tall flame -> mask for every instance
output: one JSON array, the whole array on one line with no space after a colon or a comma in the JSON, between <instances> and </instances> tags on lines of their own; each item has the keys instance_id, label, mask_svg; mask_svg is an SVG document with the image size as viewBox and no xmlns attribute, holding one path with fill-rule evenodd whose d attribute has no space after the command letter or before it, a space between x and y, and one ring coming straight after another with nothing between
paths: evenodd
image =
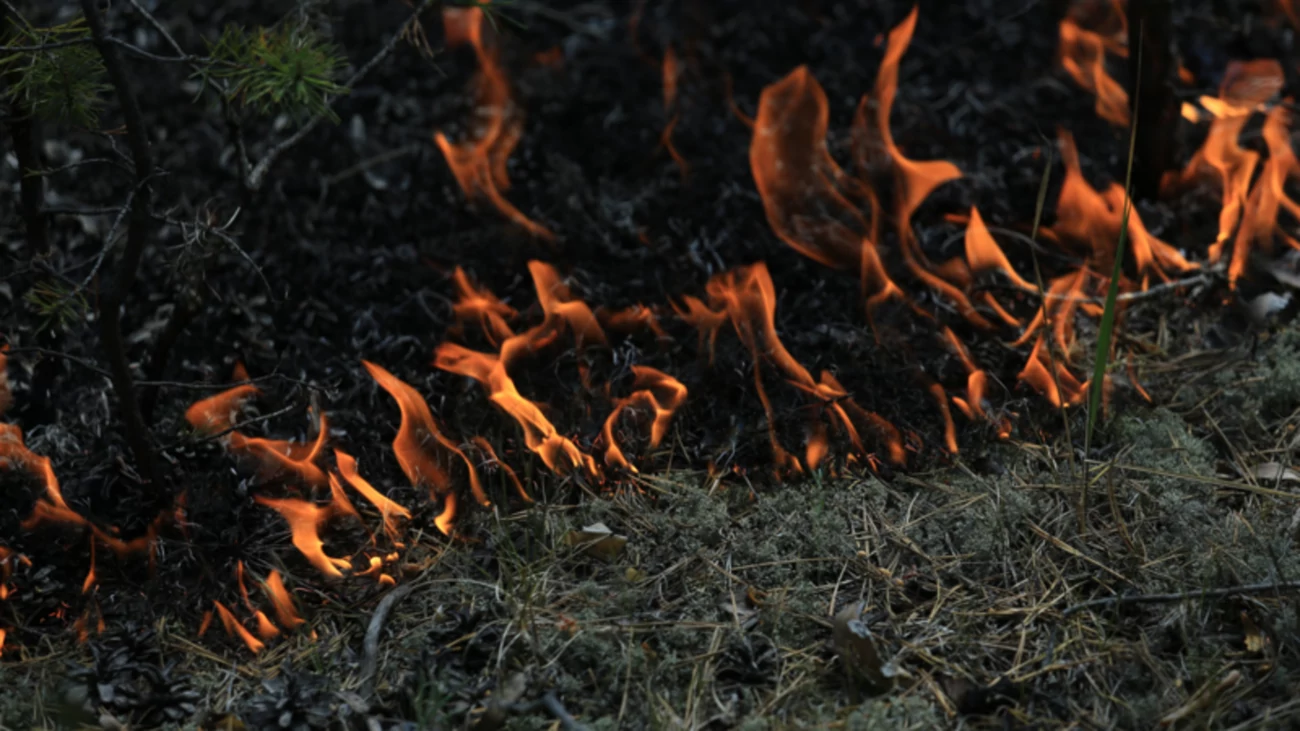
<instances>
[{"instance_id":1,"label":"tall flame","mask_svg":"<svg viewBox=\"0 0 1300 731\"><path fill-rule=\"evenodd\" d=\"M536 237L549 240L555 237L546 227L531 220L503 197L510 185L507 169L507 161L521 137L523 124L522 113L512 101L508 80L494 48L489 48L484 38L483 11L480 7L460 8L448 7L442 11L448 46L471 44L479 64L477 114L481 118L481 126L471 138L459 144L453 143L441 132L435 133L434 138L468 199L484 198L504 215Z\"/></svg>"},{"instance_id":2,"label":"tall flame","mask_svg":"<svg viewBox=\"0 0 1300 731\"><path fill-rule=\"evenodd\" d=\"M273 609L280 624L291 630L295 629L305 623L295 608L292 596L285 587L278 570L273 569L261 585L264 593L272 605Z\"/></svg>"},{"instance_id":3,"label":"tall flame","mask_svg":"<svg viewBox=\"0 0 1300 731\"><path fill-rule=\"evenodd\" d=\"M1061 21L1059 29L1060 41L1060 61L1063 67L1079 86L1096 97L1095 109L1098 116L1117 126L1128 126L1130 117L1128 94L1121 84L1108 74L1105 67L1106 42L1101 34L1081 27L1074 19L1067 17Z\"/></svg>"},{"instance_id":4,"label":"tall flame","mask_svg":"<svg viewBox=\"0 0 1300 731\"><path fill-rule=\"evenodd\" d=\"M430 500L443 500L443 510L434 522L443 533L449 535L456 514L457 498L449 471L452 456L459 458L466 466L472 492L478 501L485 506L490 504L481 486L477 472L473 464L458 447L439 430L426 401L415 389L374 363L363 361L365 367L372 377L398 404L401 416L398 432L392 444L394 453L403 471L414 486L427 486L430 491Z\"/></svg>"},{"instance_id":5,"label":"tall flame","mask_svg":"<svg viewBox=\"0 0 1300 731\"><path fill-rule=\"evenodd\" d=\"M255 494L253 498L255 502L279 512L289 525L292 543L298 550L316 569L329 578L343 578L342 569L351 569L349 560L328 556L324 550L324 543L319 534L320 529L337 513L332 506L320 507L309 501L293 498L272 498Z\"/></svg>"}]
</instances>

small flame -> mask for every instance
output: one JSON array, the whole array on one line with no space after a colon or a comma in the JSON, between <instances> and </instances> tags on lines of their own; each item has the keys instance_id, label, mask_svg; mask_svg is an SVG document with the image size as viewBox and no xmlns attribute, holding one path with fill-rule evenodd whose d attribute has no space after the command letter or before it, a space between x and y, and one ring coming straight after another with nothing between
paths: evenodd
<instances>
[{"instance_id":1,"label":"small flame","mask_svg":"<svg viewBox=\"0 0 1300 731\"><path fill-rule=\"evenodd\" d=\"M1100 33L1083 29L1074 19L1066 18L1060 22L1060 60L1063 67L1079 86L1097 98L1095 108L1098 116L1117 126L1128 126L1130 117L1128 94L1121 84L1109 75L1105 68L1105 57L1106 43Z\"/></svg>"},{"instance_id":2,"label":"small flame","mask_svg":"<svg viewBox=\"0 0 1300 731\"><path fill-rule=\"evenodd\" d=\"M991 270L1001 271L1017 286L1030 291L1036 291L1036 287L1025 280L1014 270L1004 253L993 238L977 209L972 206L970 220L966 230L965 239L966 259L972 273L979 273Z\"/></svg>"},{"instance_id":3,"label":"small flame","mask_svg":"<svg viewBox=\"0 0 1300 731\"><path fill-rule=\"evenodd\" d=\"M638 304L621 310L612 311L604 308L598 308L595 314L602 328L622 333L631 333L642 329L649 330L660 340L668 340L672 339L661 326L653 310L642 305Z\"/></svg>"},{"instance_id":4,"label":"small flame","mask_svg":"<svg viewBox=\"0 0 1300 731\"><path fill-rule=\"evenodd\" d=\"M195 403L186 410L186 420L194 428L204 434L213 435L233 428L237 414L246 401L259 393L259 389L251 384L242 384ZM242 364L237 362L233 378L236 382L249 380Z\"/></svg>"},{"instance_id":5,"label":"small flame","mask_svg":"<svg viewBox=\"0 0 1300 731\"><path fill-rule=\"evenodd\" d=\"M232 637L239 637L252 653L258 654L265 648L265 644L254 636L241 624L237 620L226 606L219 601L214 600L214 606L228 635Z\"/></svg>"},{"instance_id":6,"label":"small flame","mask_svg":"<svg viewBox=\"0 0 1300 731\"><path fill-rule=\"evenodd\" d=\"M272 605L273 609L280 624L292 631L306 622L298 613L293 603L292 596L285 587L278 571L273 569L261 585L264 593Z\"/></svg>"},{"instance_id":7,"label":"small flame","mask_svg":"<svg viewBox=\"0 0 1300 731\"><path fill-rule=\"evenodd\" d=\"M343 578L342 569L351 569L351 563L345 559L331 557L325 553L319 531L335 514L333 506L320 507L309 501L292 498L271 498L255 494L253 498L256 503L273 509L280 513L290 527L292 543L307 560L324 575L331 578Z\"/></svg>"},{"instance_id":8,"label":"small flame","mask_svg":"<svg viewBox=\"0 0 1300 731\"><path fill-rule=\"evenodd\" d=\"M243 562L239 561L236 568L237 584L245 607L253 614L258 627L258 636L264 641L269 641L280 635L280 630L264 613L253 605L244 581L245 568Z\"/></svg>"},{"instance_id":9,"label":"small flame","mask_svg":"<svg viewBox=\"0 0 1300 731\"><path fill-rule=\"evenodd\" d=\"M504 340L514 335L506 321L515 317L517 313L514 309L502 302L490 291L475 287L461 267L455 267L454 280L458 296L457 302L453 306L453 313L461 330L470 323L475 323L494 346L498 346Z\"/></svg>"},{"instance_id":10,"label":"small flame","mask_svg":"<svg viewBox=\"0 0 1300 731\"><path fill-rule=\"evenodd\" d=\"M1018 380L1024 381L1042 394L1056 407L1077 405L1082 403L1086 394L1087 383L1081 384L1058 358L1055 362L1055 379L1046 350L1047 346L1045 338L1039 337L1024 368L1018 376ZM1059 380L1060 389L1056 388Z\"/></svg>"},{"instance_id":11,"label":"small flame","mask_svg":"<svg viewBox=\"0 0 1300 731\"><path fill-rule=\"evenodd\" d=\"M660 445L675 412L685 400L687 393L686 387L674 378L656 369L644 366L633 365L630 369L634 372L633 393L627 398L616 401L615 406L605 423L603 433L607 445L605 457L606 464L619 466L634 473L638 471L627 459L614 436L614 426L622 412L628 407L641 406L647 408L654 414L649 445L652 449Z\"/></svg>"},{"instance_id":12,"label":"small flame","mask_svg":"<svg viewBox=\"0 0 1300 731\"><path fill-rule=\"evenodd\" d=\"M684 180L689 174L689 164L675 147L672 141L672 134L680 118L680 112L678 104L678 78L680 73L676 54L672 46L668 46L665 51L662 66L663 92L663 101L668 120L661 134L660 142L678 167Z\"/></svg>"},{"instance_id":13,"label":"small flame","mask_svg":"<svg viewBox=\"0 0 1300 731\"><path fill-rule=\"evenodd\" d=\"M365 367L372 377L398 404L401 416L398 432L393 442L393 451L404 473L414 486L425 486L430 492L430 500L443 500L443 510L435 521L440 531L449 536L456 513L457 501L449 470L449 464L453 454L466 464L472 492L478 501L485 506L490 504L481 486L477 472L464 453L439 430L426 401L416 390L378 365L363 360Z\"/></svg>"},{"instance_id":14,"label":"small flame","mask_svg":"<svg viewBox=\"0 0 1300 731\"><path fill-rule=\"evenodd\" d=\"M398 516L409 521L412 514L404 507L390 500L358 474L356 459L336 448L335 454L339 472L343 479L380 511L386 534L394 541L399 541L401 534L401 529L397 522Z\"/></svg>"},{"instance_id":15,"label":"small flame","mask_svg":"<svg viewBox=\"0 0 1300 731\"><path fill-rule=\"evenodd\" d=\"M530 503L534 502L533 498L529 495L512 467L500 459L491 444L484 437L476 436L470 440L474 445L483 452L484 456L494 465L502 470L508 480L513 486L518 494L525 502Z\"/></svg>"},{"instance_id":16,"label":"small flame","mask_svg":"<svg viewBox=\"0 0 1300 731\"><path fill-rule=\"evenodd\" d=\"M510 185L506 167L508 159L522 136L522 113L512 101L508 81L495 49L488 47L483 36L483 10L479 7L465 8L444 8L443 17L448 47L469 44L473 47L479 65L477 115L483 118L481 127L472 138L458 145L452 142L441 132L435 133L434 138L468 199L485 198L504 215L536 237L551 240L554 234L519 211L504 196Z\"/></svg>"}]
</instances>

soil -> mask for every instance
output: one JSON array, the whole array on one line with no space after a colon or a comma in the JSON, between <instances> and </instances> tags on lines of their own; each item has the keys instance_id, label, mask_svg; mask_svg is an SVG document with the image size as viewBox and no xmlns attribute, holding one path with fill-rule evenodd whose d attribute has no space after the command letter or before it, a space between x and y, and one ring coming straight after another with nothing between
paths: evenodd
<instances>
[{"instance_id":1,"label":"soil","mask_svg":"<svg viewBox=\"0 0 1300 731\"><path fill-rule=\"evenodd\" d=\"M600 2L503 3L493 17L524 134L508 163L510 203L557 234L554 243L534 238L486 204L466 202L432 135L464 136L477 60L469 49L444 49L438 13L421 18L432 54L405 42L334 107L340 123L321 125L275 164L260 192L246 192L225 121L182 64L130 61L163 177L154 208L173 221L232 221L230 242L159 224L124 316L140 378L178 307L195 307L153 383L152 436L185 516L162 530L153 559L92 550L84 527L20 527L38 493L25 476L1 471L0 545L23 555L1 608L0 727L110 726L76 688L135 683L159 667L197 694L173 728L284 728L321 714L338 728L720 728L1151 727L1267 727L1296 719L1296 599L1278 586L1297 581L1295 475L1287 471L1300 401L1300 340L1286 323L1249 325L1242 302L1285 285L1249 277L1235 293L1216 278L1142 299L1126 310L1122 345L1140 356L1115 382L1102 428L1085 450L1083 409L1063 413L1017 379L1028 349L1008 346L1016 330L982 334L898 267L894 234L880 241L893 274L935 321L890 304L867 327L857 276L805 258L773 234L751 176L747 125L763 87L805 63L829 98L829 150L848 169L852 113L874 82L888 33L912 7L903 2ZM912 221L928 257L939 262L962 253L962 225L944 217L977 208L991 227L1029 232L1045 159L1061 126L1075 134L1085 175L1098 187L1123 178L1128 132L1108 124L1055 62L1062 2L922 3L891 120L895 140L912 160L949 159L964 173L929 196ZM33 451L50 458L71 507L126 539L143 534L155 516L132 470L91 309L52 326L21 297L52 270L79 281L98 254L114 215L51 216L52 254L33 260L16 205L0 208L0 332L9 346L14 422ZM645 332L611 336L609 347L550 347L511 375L583 451L598 455L611 396L629 392L633 365L652 366L679 379L690 393L660 449L633 439L640 475L611 472L605 483L549 472L477 382L432 367L434 346L449 340L487 347L454 331L452 273L458 266L534 324L542 319L527 262L548 261L591 308L652 307L670 339ZM242 414L249 435L309 442L316 434L312 406L329 415L329 443L357 457L366 480L415 513L400 549L377 532L377 514L354 495L368 525L344 521L324 533L331 556L400 550L393 573L410 590L382 626L375 676L366 677L364 635L388 586L367 575L327 582L292 546L284 518L252 497L300 495L293 484L263 480L185 422L186 407L227 387L239 361L263 391ZM833 457L819 470L777 481L750 353L726 324L713 364L672 308L720 273L763 261L776 285L776 328L790 353L814 374L829 369L858 402L906 435L907 465ZM360 363L374 361L417 389L454 441L485 437L537 502L515 496L505 470L483 459L491 510L464 494L453 539L432 527L438 508L404 476L391 450L400 412ZM1257 2L1177 2L1173 28L1192 80L1179 95L1214 94L1229 59L1289 55L1293 30ZM216 600L248 619L235 577L240 562L255 580L280 571L308 623L254 654L210 617ZM967 374L939 335L949 325L991 376L990 409L1012 423L1011 435L957 416L959 453L949 453L929 382L960 394ZM1136 206L1148 229L1199 262L1214 239L1220 203L1212 187ZM197 53L225 24L272 25L294 4L177 2L155 10L178 44ZM331 37L359 67L411 13L404 2L321 2ZM121 205L130 178L108 167L50 176L46 204L64 209ZM838 652L836 614L860 601L862 626L892 674L889 690L871 695ZM114 154L117 135L55 126L43 129L48 167ZM670 45L683 61L673 145L690 166L684 177L663 145L662 56ZM807 396L766 370L781 440L803 444ZM111 32L159 55L171 47L126 4L109 13ZM293 132L301 119L248 117L243 127L252 159ZM183 703L155 696L119 717L139 728L163 723L148 710ZM598 522L628 542L599 550L573 538ZM1202 143L1204 124L1177 130L1180 164ZM10 156L0 170L0 196L17 202L18 169ZM1076 261L1045 248L1044 277L1069 271ZM1034 270L1028 247L1003 240L1018 272ZM1029 295L998 291L1019 315L1036 310ZM55 375L48 400L33 385L40 367ZM1090 349L1096 326L1080 317L1082 340ZM1053 164L1049 203L1059 194L1060 166ZM100 127L121 124L109 103ZM538 59L558 47L559 66Z\"/></svg>"}]
</instances>

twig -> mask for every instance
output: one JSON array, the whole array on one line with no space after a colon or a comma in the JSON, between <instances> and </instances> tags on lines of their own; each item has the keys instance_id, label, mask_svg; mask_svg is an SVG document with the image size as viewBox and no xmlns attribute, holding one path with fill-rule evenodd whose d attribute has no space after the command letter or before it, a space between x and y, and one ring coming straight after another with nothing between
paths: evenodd
<instances>
[{"instance_id":1,"label":"twig","mask_svg":"<svg viewBox=\"0 0 1300 731\"><path fill-rule=\"evenodd\" d=\"M252 191L259 190L272 165L287 151L300 142L326 118L326 113L321 112L316 114L292 135L274 146L255 164L245 180L245 186ZM342 93L330 101L329 105L331 109L338 99L348 94L372 70L392 53L401 39L405 36L407 27L418 19L420 15L435 4L438 0L421 0L409 17L377 53L350 77L345 84Z\"/></svg>"},{"instance_id":2,"label":"twig","mask_svg":"<svg viewBox=\"0 0 1300 731\"><path fill-rule=\"evenodd\" d=\"M1106 606L1178 602L1187 600L1220 598L1242 594L1256 594L1274 591L1278 592L1300 590L1300 581L1279 583L1269 582L1241 585L1194 592L1182 592L1158 594L1136 594L1120 595L1090 600L1073 605L1065 609L1062 614L1063 619L1083 610Z\"/></svg>"},{"instance_id":3,"label":"twig","mask_svg":"<svg viewBox=\"0 0 1300 731\"><path fill-rule=\"evenodd\" d=\"M95 0L81 0L83 13L121 107L135 174L140 184L131 201L126 245L114 273L107 286L101 288L99 302L101 339L109 363L113 387L117 395L127 443L135 456L136 466L144 481L152 488L159 503L163 502L164 486L158 479L149 429L141 414L121 326L121 311L126 294L134 284L147 242L152 192L148 183L154 169L154 161L142 113L115 44L111 42Z\"/></svg>"},{"instance_id":4,"label":"twig","mask_svg":"<svg viewBox=\"0 0 1300 731\"><path fill-rule=\"evenodd\" d=\"M392 590L381 600L372 617L363 640L363 655L360 674L362 696L366 698L373 696L375 676L377 672L377 667L380 637L384 625L395 604L412 592L413 585L405 584Z\"/></svg>"},{"instance_id":5,"label":"twig","mask_svg":"<svg viewBox=\"0 0 1300 731\"><path fill-rule=\"evenodd\" d=\"M567 711L563 705L558 699L553 691L548 691L541 699L544 706L557 720L560 724L562 728L568 731L586 731L586 726L580 723L571 715Z\"/></svg>"},{"instance_id":6,"label":"twig","mask_svg":"<svg viewBox=\"0 0 1300 731\"><path fill-rule=\"evenodd\" d=\"M247 251L241 247L237 240L223 229L232 226L239 213L238 208L227 222L220 227L216 227L197 222L189 223L166 217L157 213L153 214L154 219L162 223L179 228L185 234L188 226L217 237L234 250L251 266L262 282L272 303L278 301L275 296L273 288L262 270Z\"/></svg>"}]
</instances>

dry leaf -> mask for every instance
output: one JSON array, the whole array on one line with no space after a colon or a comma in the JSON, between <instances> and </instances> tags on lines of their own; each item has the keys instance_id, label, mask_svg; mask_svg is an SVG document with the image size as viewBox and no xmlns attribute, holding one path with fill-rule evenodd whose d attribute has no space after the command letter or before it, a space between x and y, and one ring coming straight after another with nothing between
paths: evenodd
<instances>
[{"instance_id":1,"label":"dry leaf","mask_svg":"<svg viewBox=\"0 0 1300 731\"><path fill-rule=\"evenodd\" d=\"M1300 473L1288 467L1284 467L1280 464L1276 462L1266 462L1257 466L1255 470L1255 475L1257 479L1268 482L1276 481L1280 478L1282 482L1300 482Z\"/></svg>"},{"instance_id":2,"label":"dry leaf","mask_svg":"<svg viewBox=\"0 0 1300 731\"><path fill-rule=\"evenodd\" d=\"M894 672L881 661L874 636L861 618L865 603L861 602L847 606L834 616L832 629L834 645L852 684L873 695L877 695L887 691L893 686Z\"/></svg>"},{"instance_id":3,"label":"dry leaf","mask_svg":"<svg viewBox=\"0 0 1300 731\"><path fill-rule=\"evenodd\" d=\"M572 547L581 547L584 552L593 557L608 561L613 561L622 553L628 541L625 536L615 534L604 523L596 523L577 531L570 531L565 537L565 543Z\"/></svg>"}]
</instances>

